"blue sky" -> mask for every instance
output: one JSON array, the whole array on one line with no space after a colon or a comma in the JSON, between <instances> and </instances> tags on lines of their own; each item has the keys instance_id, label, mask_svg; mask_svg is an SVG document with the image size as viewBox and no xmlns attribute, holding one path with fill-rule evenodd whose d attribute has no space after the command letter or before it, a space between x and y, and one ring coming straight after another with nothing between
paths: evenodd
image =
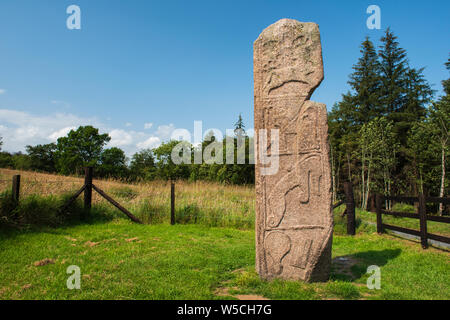
<instances>
[{"instance_id":1,"label":"blue sky","mask_svg":"<svg viewBox=\"0 0 450 320\"><path fill-rule=\"evenodd\" d=\"M359 45L367 35L376 43L389 25L399 38L400 45L407 50L412 67L426 67L425 74L436 90L441 90L441 80L450 77L443 64L449 57L450 2L445 0L415 1L357 1L281 1L218 1L70 0L2 0L0 4L0 133L4 142L3 149L9 151L23 150L26 144L49 143L78 125L93 124L113 137L110 146L120 146L129 155L141 148L154 146L167 139L174 128L185 128L193 132L194 119L203 121L203 129L216 128L223 130L231 128L241 112L248 128L253 127L253 42L264 28L282 18L319 23L322 39L325 79L314 94L312 100L324 103L330 108L348 88L347 81L352 66L359 56ZM68 30L66 26L66 8L73 3L81 8L81 30ZM382 9L381 30L370 30L366 27L367 7L373 3Z\"/></svg>"}]
</instances>

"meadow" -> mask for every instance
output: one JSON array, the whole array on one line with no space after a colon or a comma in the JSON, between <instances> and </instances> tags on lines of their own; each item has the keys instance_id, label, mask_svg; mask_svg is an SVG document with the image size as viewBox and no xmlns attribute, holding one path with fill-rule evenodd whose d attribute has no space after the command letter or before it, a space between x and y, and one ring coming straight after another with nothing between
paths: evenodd
<instances>
[{"instance_id":1,"label":"meadow","mask_svg":"<svg viewBox=\"0 0 450 320\"><path fill-rule=\"evenodd\" d=\"M176 182L175 190L176 194L176 215L178 223L198 223L211 226L234 227L241 229L254 228L254 186L232 186L200 181L192 183L181 180ZM132 184L128 184L112 180L95 180L93 182L140 219L144 224L164 223L170 221L170 183L166 181L154 181ZM55 203L79 190L84 182L84 177L70 177L33 172L0 169L0 190L11 190L11 177L15 174L21 174L21 198L26 199L37 199L41 200L48 199ZM99 207L105 207L107 211L111 211L109 203L94 191L92 205ZM114 210L115 215L122 215Z\"/></svg>"},{"instance_id":2,"label":"meadow","mask_svg":"<svg viewBox=\"0 0 450 320\"><path fill-rule=\"evenodd\" d=\"M77 216L82 210L81 200L71 208L71 219L57 219L55 211L68 195L81 187L84 178L58 176L29 172L20 172L22 177L21 202L15 212L21 224L8 224L11 217L2 215L0 234L0 299L450 299L450 266L449 251L433 248L422 250L418 242L399 238L388 234L378 235L370 220L373 214L357 212L357 236L345 236L345 218L341 217L339 208L335 214L332 274L329 282L312 284L290 281L261 281L254 270L254 190L252 186L231 186L202 182L192 183L177 181L176 186L176 203L177 225L169 225L170 197L170 184L159 181L130 185L114 181L98 181L94 182L143 221L143 225L135 224L95 194L91 217L81 222ZM81 268L81 290L70 290L66 288L67 268L72 264ZM371 290L366 287L367 269L371 264L381 267L381 290ZM16 171L1 169L2 191L10 188L9 180ZM7 196L3 194L0 210L4 212ZM440 226L435 230L445 235L449 231ZM410 222L398 220L397 225Z\"/></svg>"}]
</instances>

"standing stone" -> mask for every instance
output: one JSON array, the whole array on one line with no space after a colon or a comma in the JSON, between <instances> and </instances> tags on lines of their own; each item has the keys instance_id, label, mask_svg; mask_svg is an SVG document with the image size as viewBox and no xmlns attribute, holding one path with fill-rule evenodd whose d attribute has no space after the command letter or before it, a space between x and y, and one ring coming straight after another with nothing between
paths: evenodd
<instances>
[{"instance_id":1,"label":"standing stone","mask_svg":"<svg viewBox=\"0 0 450 320\"><path fill-rule=\"evenodd\" d=\"M258 135L260 129L279 129L279 149L271 148L270 136L267 144L263 144L260 139L256 139L256 151L259 152L261 145L269 157L279 156L279 170L273 175L262 174L261 168L270 166L261 162L259 153L256 165L256 270L263 279L277 278L310 281L328 281L330 271L333 224L327 117L326 105L308 100L323 79L323 67L320 34L318 25L314 23L304 23L289 19L282 19L264 30L254 44L254 97L255 128Z\"/></svg>"}]
</instances>

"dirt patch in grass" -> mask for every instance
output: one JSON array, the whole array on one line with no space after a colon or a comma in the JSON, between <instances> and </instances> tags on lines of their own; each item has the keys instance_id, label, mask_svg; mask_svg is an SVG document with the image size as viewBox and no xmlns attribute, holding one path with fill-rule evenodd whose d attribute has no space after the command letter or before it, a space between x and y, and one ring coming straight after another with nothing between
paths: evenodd
<instances>
[{"instance_id":1,"label":"dirt patch in grass","mask_svg":"<svg viewBox=\"0 0 450 320\"><path fill-rule=\"evenodd\" d=\"M33 266L44 266L49 264L53 264L56 262L52 259L49 259L48 258L38 261L34 262Z\"/></svg>"},{"instance_id":2,"label":"dirt patch in grass","mask_svg":"<svg viewBox=\"0 0 450 320\"><path fill-rule=\"evenodd\" d=\"M23 291L28 289L32 287L32 285L31 284L27 284L23 286L22 286L21 290Z\"/></svg>"},{"instance_id":3,"label":"dirt patch in grass","mask_svg":"<svg viewBox=\"0 0 450 320\"><path fill-rule=\"evenodd\" d=\"M217 296L222 297L233 297L238 299L239 300L269 300L269 299L259 295L249 294L239 294L235 295L230 293L230 290L238 290L238 288L236 287L230 287L232 288L224 287L219 287L221 288L217 288L214 294Z\"/></svg>"},{"instance_id":4,"label":"dirt patch in grass","mask_svg":"<svg viewBox=\"0 0 450 320\"><path fill-rule=\"evenodd\" d=\"M93 247L99 244L101 242L94 242L88 241L84 244L90 247Z\"/></svg>"},{"instance_id":5,"label":"dirt patch in grass","mask_svg":"<svg viewBox=\"0 0 450 320\"><path fill-rule=\"evenodd\" d=\"M257 295L235 295L237 296L234 296L240 300L270 300L266 298L265 297Z\"/></svg>"}]
</instances>

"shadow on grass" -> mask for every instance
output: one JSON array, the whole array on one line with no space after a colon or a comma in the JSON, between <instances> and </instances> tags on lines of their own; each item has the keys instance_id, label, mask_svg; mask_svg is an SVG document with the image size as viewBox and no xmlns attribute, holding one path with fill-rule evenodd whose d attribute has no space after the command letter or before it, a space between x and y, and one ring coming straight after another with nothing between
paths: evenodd
<instances>
[{"instance_id":1,"label":"shadow on grass","mask_svg":"<svg viewBox=\"0 0 450 320\"><path fill-rule=\"evenodd\" d=\"M390 260L394 259L400 255L402 251L401 249L386 249L378 251L372 250L344 256L335 257L332 261L332 270L331 279L334 280L348 281L352 282L359 279L367 273L367 266L374 265L381 267L387 264Z\"/></svg>"}]
</instances>

